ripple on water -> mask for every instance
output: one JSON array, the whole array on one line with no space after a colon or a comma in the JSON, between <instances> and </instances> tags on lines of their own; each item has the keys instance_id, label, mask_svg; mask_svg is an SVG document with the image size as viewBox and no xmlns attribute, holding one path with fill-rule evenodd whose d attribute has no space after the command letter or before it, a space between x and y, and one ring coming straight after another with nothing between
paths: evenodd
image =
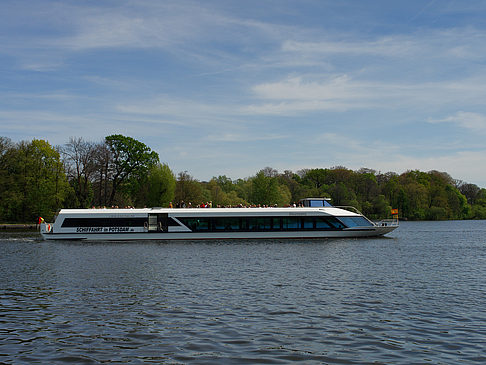
<instances>
[{"instance_id":1,"label":"ripple on water","mask_svg":"<svg viewBox=\"0 0 486 365\"><path fill-rule=\"evenodd\" d=\"M127 363L250 363L277 364L298 362L319 364L408 363L485 363L484 342L486 335L486 290L482 281L486 274L486 251L483 238L486 230L467 222L455 222L450 226L442 222L403 223L391 239L252 242L220 242L95 244L35 242L28 239L0 239L0 362L13 363L99 364L104 362Z\"/></svg>"}]
</instances>

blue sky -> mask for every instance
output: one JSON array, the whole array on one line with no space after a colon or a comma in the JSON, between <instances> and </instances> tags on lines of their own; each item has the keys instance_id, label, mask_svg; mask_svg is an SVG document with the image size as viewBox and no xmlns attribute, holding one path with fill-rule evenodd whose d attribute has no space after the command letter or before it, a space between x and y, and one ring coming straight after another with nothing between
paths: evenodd
<instances>
[{"instance_id":1,"label":"blue sky","mask_svg":"<svg viewBox=\"0 0 486 365\"><path fill-rule=\"evenodd\" d=\"M355 170L364 167L383 172L403 172L410 169L446 171L454 178L486 187L486 1L423 0L387 1L266 0L254 1L118 0L74 1L2 0L0 15L0 134L15 140L47 139L52 145L63 145L72 137L98 142L108 135L121 133L140 140L156 151L175 173L186 170L197 179L208 180L213 176L226 175L234 179L249 177L268 165L280 171L341 165Z\"/></svg>"}]
</instances>

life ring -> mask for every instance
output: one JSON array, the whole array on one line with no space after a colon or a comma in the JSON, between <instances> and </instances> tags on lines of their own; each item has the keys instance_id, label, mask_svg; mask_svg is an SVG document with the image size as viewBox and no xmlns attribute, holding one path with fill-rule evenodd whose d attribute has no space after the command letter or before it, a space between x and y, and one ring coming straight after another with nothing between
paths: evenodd
<instances>
[{"instance_id":1,"label":"life ring","mask_svg":"<svg viewBox=\"0 0 486 365\"><path fill-rule=\"evenodd\" d=\"M46 227L46 232L49 233L51 232L52 228L51 224L47 224Z\"/></svg>"}]
</instances>

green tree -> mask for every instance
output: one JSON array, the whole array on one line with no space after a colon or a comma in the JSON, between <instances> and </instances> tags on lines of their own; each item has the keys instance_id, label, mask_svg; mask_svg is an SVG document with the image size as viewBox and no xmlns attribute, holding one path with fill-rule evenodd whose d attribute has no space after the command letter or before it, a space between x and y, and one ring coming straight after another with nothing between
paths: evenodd
<instances>
[{"instance_id":1,"label":"green tree","mask_svg":"<svg viewBox=\"0 0 486 365\"><path fill-rule=\"evenodd\" d=\"M303 198L310 197L310 195L307 195L307 189L304 185L300 183L301 179L299 175L295 174L291 170L287 170L282 174L280 174L278 180L280 185L286 186L290 194L290 198L287 199L287 203L293 202L297 202L299 200Z\"/></svg>"},{"instance_id":2,"label":"green tree","mask_svg":"<svg viewBox=\"0 0 486 365\"><path fill-rule=\"evenodd\" d=\"M149 173L146 186L147 198L145 205L150 206L167 206L175 199L176 179L173 173L167 164L159 164L151 167Z\"/></svg>"},{"instance_id":3,"label":"green tree","mask_svg":"<svg viewBox=\"0 0 486 365\"><path fill-rule=\"evenodd\" d=\"M202 202L205 200L205 195L201 183L195 179L185 171L179 173L176 184L175 195L175 200L179 203L184 202L187 206L190 202L193 206Z\"/></svg>"},{"instance_id":4,"label":"green tree","mask_svg":"<svg viewBox=\"0 0 486 365\"><path fill-rule=\"evenodd\" d=\"M64 171L64 167L61 161L59 151L51 147L47 141L34 139L28 147L28 152L31 158L28 164L30 168L30 172L27 181L29 187L26 197L26 203L29 209L26 209L29 220L33 220L38 216L44 216L51 219L55 212L62 206L70 188Z\"/></svg>"},{"instance_id":5,"label":"green tree","mask_svg":"<svg viewBox=\"0 0 486 365\"><path fill-rule=\"evenodd\" d=\"M353 206L361 210L361 206L358 203L355 192L346 186L344 182L338 182L337 184L333 184L330 188L331 197L334 205L343 206Z\"/></svg>"},{"instance_id":6,"label":"green tree","mask_svg":"<svg viewBox=\"0 0 486 365\"><path fill-rule=\"evenodd\" d=\"M269 205L273 205L279 203L279 186L276 178L268 176L266 176L264 170L260 170L251 180L251 195L250 202L254 204Z\"/></svg>"},{"instance_id":7,"label":"green tree","mask_svg":"<svg viewBox=\"0 0 486 365\"><path fill-rule=\"evenodd\" d=\"M0 137L0 216L3 222L12 222L17 221L17 207L21 199L18 190L16 189L18 182L16 171L19 169L18 162L18 157L16 148L13 142L8 137Z\"/></svg>"},{"instance_id":8,"label":"green tree","mask_svg":"<svg viewBox=\"0 0 486 365\"><path fill-rule=\"evenodd\" d=\"M317 169L312 169L306 170L304 175L302 179L302 183L305 185L309 186L310 188L314 188L318 191L323 185L328 184L328 178L329 176L328 171L330 170L324 169L319 168Z\"/></svg>"},{"instance_id":9,"label":"green tree","mask_svg":"<svg viewBox=\"0 0 486 365\"><path fill-rule=\"evenodd\" d=\"M35 139L31 142L20 142L15 147L11 147L3 157L7 164L7 170L10 176L10 183L2 198L3 209L7 214L5 220L15 222L34 222L39 215L47 219L52 219L55 213L63 204L69 193L70 189L58 151L52 147L47 141Z\"/></svg>"},{"instance_id":10,"label":"green tree","mask_svg":"<svg viewBox=\"0 0 486 365\"><path fill-rule=\"evenodd\" d=\"M148 170L159 162L159 158L157 153L153 151L143 143L133 138L120 135L111 135L104 138L111 153L111 162L110 166L111 174L111 193L108 202L109 206L114 203L116 195L120 188L124 188L126 192L131 193L139 189L141 182L147 174Z\"/></svg>"},{"instance_id":11,"label":"green tree","mask_svg":"<svg viewBox=\"0 0 486 365\"><path fill-rule=\"evenodd\" d=\"M235 190L235 187L232 180L228 177L225 175L221 175L216 178L217 177L213 177L213 179L217 184L225 193L229 193L231 191Z\"/></svg>"},{"instance_id":12,"label":"green tree","mask_svg":"<svg viewBox=\"0 0 486 365\"><path fill-rule=\"evenodd\" d=\"M247 203L245 200L238 196L233 184L229 185L230 180L225 177L225 179L221 179L221 177L217 177L219 178L214 178L209 181L206 188L210 193L210 199L213 203L213 207L220 206L231 206L246 205Z\"/></svg>"},{"instance_id":13,"label":"green tree","mask_svg":"<svg viewBox=\"0 0 486 365\"><path fill-rule=\"evenodd\" d=\"M387 174L379 175L378 179L380 188L382 193L393 208L402 208L403 202L400 197L401 197L401 190L403 192L402 188L401 188L398 175L394 173L385 173Z\"/></svg>"}]
</instances>

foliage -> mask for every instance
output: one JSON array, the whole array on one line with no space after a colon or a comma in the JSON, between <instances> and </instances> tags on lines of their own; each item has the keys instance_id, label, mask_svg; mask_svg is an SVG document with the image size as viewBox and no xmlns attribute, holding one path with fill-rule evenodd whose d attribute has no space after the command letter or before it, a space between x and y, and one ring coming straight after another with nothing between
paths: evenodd
<instances>
[{"instance_id":1,"label":"foliage","mask_svg":"<svg viewBox=\"0 0 486 365\"><path fill-rule=\"evenodd\" d=\"M47 141L35 139L31 142L21 142L15 145L2 140L0 179L1 184L0 215L3 222L33 222L40 216L51 219L56 211L64 202L70 191L59 152L51 146Z\"/></svg>"},{"instance_id":2,"label":"foliage","mask_svg":"<svg viewBox=\"0 0 486 365\"><path fill-rule=\"evenodd\" d=\"M186 204L197 202L198 203L204 201L203 187L200 183L185 171L178 174L177 182L175 192L175 200L178 202L182 202Z\"/></svg>"},{"instance_id":3,"label":"foliage","mask_svg":"<svg viewBox=\"0 0 486 365\"><path fill-rule=\"evenodd\" d=\"M115 197L120 188L125 188L125 192L134 193L140 186L149 169L160 161L157 153L153 151L143 143L133 138L120 135L111 135L104 138L112 157L110 167L112 176L111 178L112 188L108 204L111 205L115 202Z\"/></svg>"},{"instance_id":4,"label":"foliage","mask_svg":"<svg viewBox=\"0 0 486 365\"><path fill-rule=\"evenodd\" d=\"M412 220L473 219L486 219L486 190L475 185L453 179L446 172L409 170L399 175L393 172L382 173L366 168L354 171L341 166L300 170L295 173L288 170L281 173L270 167L266 167L249 178L234 180L224 175L212 178L209 182L198 181L186 171L179 173L176 177L167 164L160 164L158 155L142 142L120 135L112 135L97 143L84 141L80 138L71 138L63 148L53 148L47 141L34 139L30 142L13 143L9 138L0 137L0 222L26 222L35 220L38 215L50 220L60 207L81 207L114 205L153 206L185 205L197 206L208 203L212 206L288 206L305 197L329 197L334 205L353 205L372 219L389 217L391 208L399 209L400 218Z\"/></svg>"},{"instance_id":5,"label":"foliage","mask_svg":"<svg viewBox=\"0 0 486 365\"><path fill-rule=\"evenodd\" d=\"M174 198L176 186L176 179L173 173L167 164L160 164L160 163L150 168L147 182L142 190L147 194L145 200L140 202L141 206L143 201L144 205L151 206L168 207Z\"/></svg>"}]
</instances>

